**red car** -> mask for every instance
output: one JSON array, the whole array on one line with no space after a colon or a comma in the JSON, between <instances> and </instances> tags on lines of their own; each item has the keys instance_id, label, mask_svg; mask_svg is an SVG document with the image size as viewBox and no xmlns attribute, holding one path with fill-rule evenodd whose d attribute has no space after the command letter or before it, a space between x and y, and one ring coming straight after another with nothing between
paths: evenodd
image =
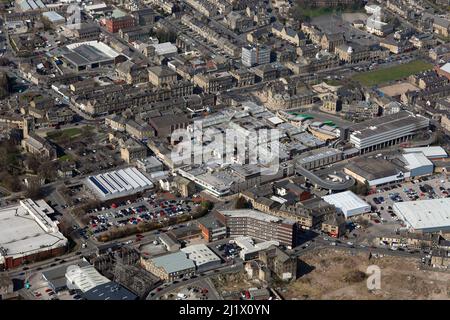
<instances>
[{"instance_id":1,"label":"red car","mask_svg":"<svg viewBox=\"0 0 450 320\"><path fill-rule=\"evenodd\" d=\"M49 292L54 291L52 289L48 288L44 291L48 293Z\"/></svg>"}]
</instances>

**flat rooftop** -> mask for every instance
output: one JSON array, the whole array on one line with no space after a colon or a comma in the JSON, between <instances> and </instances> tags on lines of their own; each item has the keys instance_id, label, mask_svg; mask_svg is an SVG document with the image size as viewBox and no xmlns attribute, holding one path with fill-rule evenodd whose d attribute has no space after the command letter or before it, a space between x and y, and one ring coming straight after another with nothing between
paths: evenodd
<instances>
[{"instance_id":1,"label":"flat rooftop","mask_svg":"<svg viewBox=\"0 0 450 320\"><path fill-rule=\"evenodd\" d=\"M151 259L156 267L162 267L168 274L192 268L195 268L194 262L186 256L188 255L181 251L176 252Z\"/></svg>"},{"instance_id":2,"label":"flat rooftop","mask_svg":"<svg viewBox=\"0 0 450 320\"><path fill-rule=\"evenodd\" d=\"M195 263L197 267L199 267L206 264L214 262L219 262L220 264L221 259L210 249L204 244L196 244L198 245L193 245L186 247L180 250L182 251L188 255L189 259L193 260Z\"/></svg>"},{"instance_id":3,"label":"flat rooftop","mask_svg":"<svg viewBox=\"0 0 450 320\"><path fill-rule=\"evenodd\" d=\"M0 252L0 264L3 256L17 258L65 246L67 243L67 239L59 231L56 223L50 220L46 215L54 212L43 200L35 202L27 198L16 205L5 207L0 209L0 249L4 249L4 253Z\"/></svg>"},{"instance_id":4,"label":"flat rooftop","mask_svg":"<svg viewBox=\"0 0 450 320\"><path fill-rule=\"evenodd\" d=\"M334 156L340 154L342 154L342 151L336 149L330 148L325 147L325 148L316 149L305 153L300 155L297 161L300 163L307 163L313 161L319 160L325 158Z\"/></svg>"},{"instance_id":5,"label":"flat rooftop","mask_svg":"<svg viewBox=\"0 0 450 320\"><path fill-rule=\"evenodd\" d=\"M201 224L207 228L213 229L220 228L224 228L225 226L218 220L213 216L212 215L208 215L198 219L197 222Z\"/></svg>"},{"instance_id":6,"label":"flat rooftop","mask_svg":"<svg viewBox=\"0 0 450 320\"><path fill-rule=\"evenodd\" d=\"M427 147L407 148L406 148L402 150L406 153L411 153L420 152L424 154L427 158L446 158L449 156L448 155L444 148L443 148L439 146L429 146Z\"/></svg>"},{"instance_id":7,"label":"flat rooftop","mask_svg":"<svg viewBox=\"0 0 450 320\"><path fill-rule=\"evenodd\" d=\"M363 159L358 159L351 162L345 168L364 178L367 180L374 180L392 176L397 174L401 172L400 168L391 162L387 160L378 158L379 159L371 158L365 158Z\"/></svg>"},{"instance_id":8,"label":"flat rooftop","mask_svg":"<svg viewBox=\"0 0 450 320\"><path fill-rule=\"evenodd\" d=\"M393 209L396 214L415 230L420 230L433 232L444 229L449 230L450 228L450 198L444 198L440 199L422 200L416 201L398 202L394 204Z\"/></svg>"},{"instance_id":9,"label":"flat rooftop","mask_svg":"<svg viewBox=\"0 0 450 320\"><path fill-rule=\"evenodd\" d=\"M137 296L133 293L127 289L120 285L114 282L109 282L97 286L90 290L82 294L88 300L101 300L105 301L110 300L114 301L125 300L137 300Z\"/></svg>"},{"instance_id":10,"label":"flat rooftop","mask_svg":"<svg viewBox=\"0 0 450 320\"><path fill-rule=\"evenodd\" d=\"M218 212L223 215L226 216L234 218L249 218L257 220L264 221L270 223L276 223L283 222L294 223L294 222L277 217L270 215L266 214L262 212L250 209L238 209L236 210L219 210Z\"/></svg>"},{"instance_id":11,"label":"flat rooftop","mask_svg":"<svg viewBox=\"0 0 450 320\"><path fill-rule=\"evenodd\" d=\"M244 236L242 237L238 237L234 239L235 243L242 249L242 253L250 253L265 250L272 246L272 245L277 246L279 246L279 242L274 240L266 241L255 244L255 243L250 237L246 237Z\"/></svg>"},{"instance_id":12,"label":"flat rooftop","mask_svg":"<svg viewBox=\"0 0 450 320\"><path fill-rule=\"evenodd\" d=\"M415 129L420 129L426 127L421 123L425 122L429 123L428 119L422 116L413 114L413 113L406 111L401 111L394 114L368 120L357 124L351 127L352 135L357 138L362 139L370 137L379 134L388 133L386 132L397 130L407 126L414 125L418 128Z\"/></svg>"}]
</instances>

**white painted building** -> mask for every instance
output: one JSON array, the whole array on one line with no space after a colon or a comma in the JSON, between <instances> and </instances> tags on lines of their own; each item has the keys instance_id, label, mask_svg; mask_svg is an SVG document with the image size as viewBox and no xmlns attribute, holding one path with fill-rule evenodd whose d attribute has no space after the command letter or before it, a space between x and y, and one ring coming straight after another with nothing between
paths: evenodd
<instances>
[{"instance_id":1,"label":"white painted building","mask_svg":"<svg viewBox=\"0 0 450 320\"><path fill-rule=\"evenodd\" d=\"M416 201L398 202L394 203L393 210L396 215L405 222L407 226L417 231L430 232L437 232L442 231L446 232L450 231L450 198L441 198L443 199L420 200Z\"/></svg>"},{"instance_id":2,"label":"white painted building","mask_svg":"<svg viewBox=\"0 0 450 320\"><path fill-rule=\"evenodd\" d=\"M86 178L86 184L89 189L93 190L100 200L105 200L122 197L134 194L149 189L153 188L153 184L144 174L134 167L128 167L128 168L107 172Z\"/></svg>"},{"instance_id":3,"label":"white painted building","mask_svg":"<svg viewBox=\"0 0 450 320\"><path fill-rule=\"evenodd\" d=\"M370 212L371 211L371 207L368 203L364 201L351 191L342 192L333 194L322 197L324 201L335 206L336 208L344 214L346 218Z\"/></svg>"},{"instance_id":4,"label":"white painted building","mask_svg":"<svg viewBox=\"0 0 450 320\"><path fill-rule=\"evenodd\" d=\"M58 249L66 246L68 241L59 230L56 222L47 217L55 211L43 200L34 201L30 199L24 199L19 204L6 207L0 208L0 265L5 264L17 265L14 261L23 259L25 261L27 257ZM11 262L7 263L8 258Z\"/></svg>"}]
</instances>

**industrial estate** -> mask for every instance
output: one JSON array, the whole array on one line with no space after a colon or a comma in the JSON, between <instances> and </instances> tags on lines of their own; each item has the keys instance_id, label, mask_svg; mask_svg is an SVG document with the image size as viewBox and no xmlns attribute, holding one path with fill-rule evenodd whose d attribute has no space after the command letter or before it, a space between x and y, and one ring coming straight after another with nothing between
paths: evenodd
<instances>
[{"instance_id":1,"label":"industrial estate","mask_svg":"<svg viewBox=\"0 0 450 320\"><path fill-rule=\"evenodd\" d=\"M449 1L437 0L124 0L13 0L0 2L0 300L260 300L361 299L450 299L450 156L450 26ZM381 268L380 286L373 288L367 284L369 265Z\"/></svg>"}]
</instances>

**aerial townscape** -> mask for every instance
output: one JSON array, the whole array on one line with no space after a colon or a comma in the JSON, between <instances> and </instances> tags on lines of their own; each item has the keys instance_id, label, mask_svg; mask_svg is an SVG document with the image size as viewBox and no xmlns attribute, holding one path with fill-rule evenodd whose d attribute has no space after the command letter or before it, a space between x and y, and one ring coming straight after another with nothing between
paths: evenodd
<instances>
[{"instance_id":1,"label":"aerial townscape","mask_svg":"<svg viewBox=\"0 0 450 320\"><path fill-rule=\"evenodd\" d=\"M450 0L3 0L0 9L0 300L185 300L226 300L450 300L450 39Z\"/></svg>"}]
</instances>

